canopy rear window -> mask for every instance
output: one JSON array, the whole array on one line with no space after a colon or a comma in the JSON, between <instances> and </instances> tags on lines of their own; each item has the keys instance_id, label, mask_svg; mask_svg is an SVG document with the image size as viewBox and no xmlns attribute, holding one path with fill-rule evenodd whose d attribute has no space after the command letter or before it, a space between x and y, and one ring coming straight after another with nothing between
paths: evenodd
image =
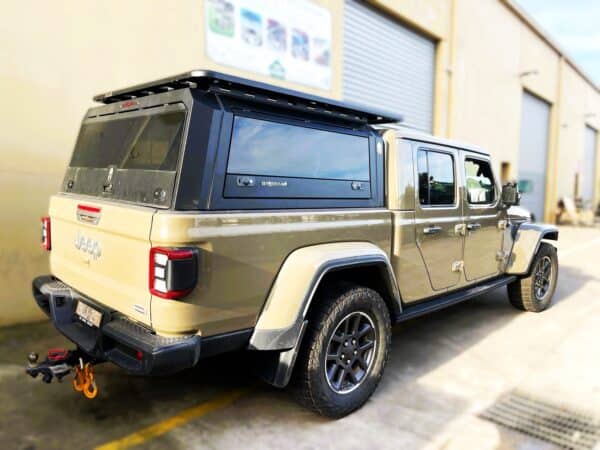
<instances>
[{"instance_id":1,"label":"canopy rear window","mask_svg":"<svg viewBox=\"0 0 600 450\"><path fill-rule=\"evenodd\" d=\"M168 105L170 106L89 119L83 122L65 179L63 189L68 192L99 196L145 204L169 206L172 197L179 154L181 147L185 121L185 108L181 105Z\"/></svg>"}]
</instances>

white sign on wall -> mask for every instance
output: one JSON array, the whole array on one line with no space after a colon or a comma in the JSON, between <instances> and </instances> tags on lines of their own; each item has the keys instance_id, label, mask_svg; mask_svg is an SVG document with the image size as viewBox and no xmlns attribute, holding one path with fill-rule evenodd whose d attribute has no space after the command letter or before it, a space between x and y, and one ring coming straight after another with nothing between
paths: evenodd
<instances>
[{"instance_id":1,"label":"white sign on wall","mask_svg":"<svg viewBox=\"0 0 600 450\"><path fill-rule=\"evenodd\" d=\"M220 64L326 90L331 88L331 46L332 24L330 11L307 0L205 0L205 22L206 50L209 57Z\"/></svg>"}]
</instances>

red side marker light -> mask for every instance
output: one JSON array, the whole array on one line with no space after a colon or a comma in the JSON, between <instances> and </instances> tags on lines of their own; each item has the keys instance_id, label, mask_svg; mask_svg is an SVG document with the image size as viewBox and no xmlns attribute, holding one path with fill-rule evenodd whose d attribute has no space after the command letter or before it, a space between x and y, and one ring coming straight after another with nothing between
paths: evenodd
<instances>
[{"instance_id":1,"label":"red side marker light","mask_svg":"<svg viewBox=\"0 0 600 450\"><path fill-rule=\"evenodd\" d=\"M51 251L51 224L50 217L41 217L41 247L47 251Z\"/></svg>"}]
</instances>

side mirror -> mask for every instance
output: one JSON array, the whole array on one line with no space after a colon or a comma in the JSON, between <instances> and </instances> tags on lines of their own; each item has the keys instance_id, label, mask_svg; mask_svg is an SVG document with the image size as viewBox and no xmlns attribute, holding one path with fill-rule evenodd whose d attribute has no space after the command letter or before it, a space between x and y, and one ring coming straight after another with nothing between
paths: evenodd
<instances>
[{"instance_id":1,"label":"side mirror","mask_svg":"<svg viewBox=\"0 0 600 450\"><path fill-rule=\"evenodd\" d=\"M507 207L514 206L519 206L520 202L521 195L519 191L517 183L507 183L502 187L501 198L502 203Z\"/></svg>"}]
</instances>

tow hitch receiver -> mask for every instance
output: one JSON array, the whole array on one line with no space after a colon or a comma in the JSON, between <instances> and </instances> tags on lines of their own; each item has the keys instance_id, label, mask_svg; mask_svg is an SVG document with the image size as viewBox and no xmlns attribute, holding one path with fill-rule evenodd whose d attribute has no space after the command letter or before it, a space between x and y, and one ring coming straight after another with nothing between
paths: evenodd
<instances>
[{"instance_id":1,"label":"tow hitch receiver","mask_svg":"<svg viewBox=\"0 0 600 450\"><path fill-rule=\"evenodd\" d=\"M54 377L61 383L63 378L74 369L74 377L72 384L75 391L80 392L87 398L92 399L96 397L98 393L98 388L94 377L93 366L96 362L86 354L78 350L68 350L60 348L48 349L46 360L38 364L39 355L32 351L28 356L29 363L25 372L34 378L41 374L43 383L51 383Z\"/></svg>"}]
</instances>

